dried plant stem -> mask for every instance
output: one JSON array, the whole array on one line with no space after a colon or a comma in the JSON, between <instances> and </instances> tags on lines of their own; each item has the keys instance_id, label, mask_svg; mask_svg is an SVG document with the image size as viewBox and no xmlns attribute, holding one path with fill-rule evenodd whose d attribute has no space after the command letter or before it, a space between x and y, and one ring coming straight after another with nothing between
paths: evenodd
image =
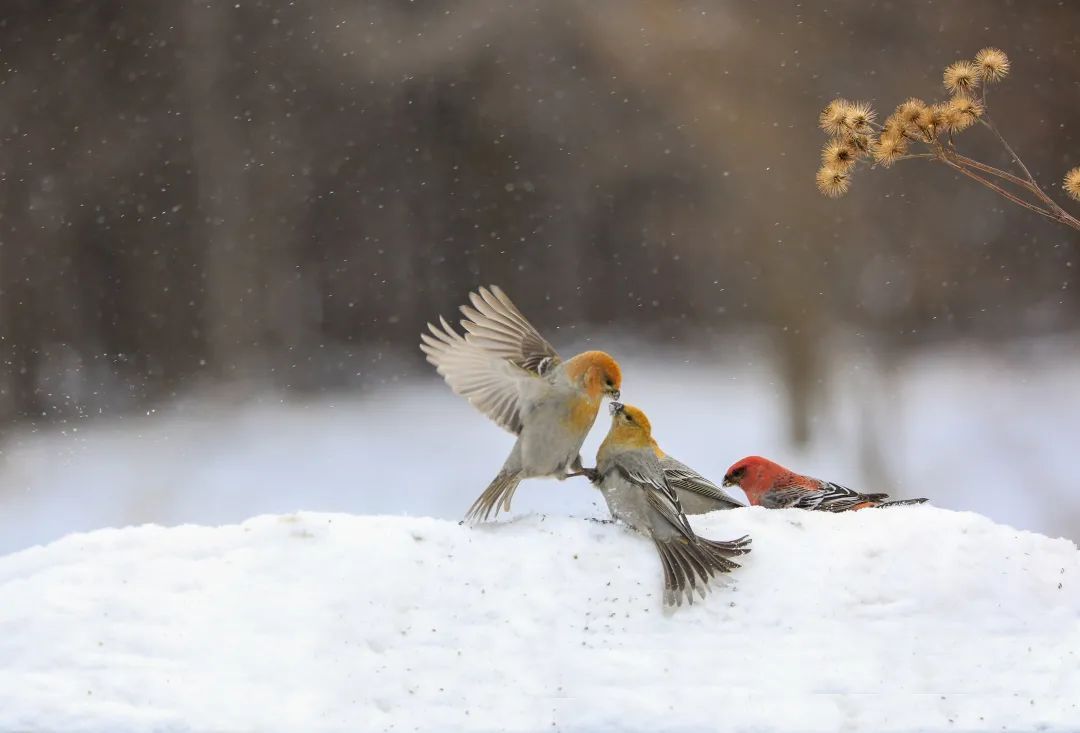
<instances>
[{"instance_id":1,"label":"dried plant stem","mask_svg":"<svg viewBox=\"0 0 1080 733\"><path fill-rule=\"evenodd\" d=\"M939 145L935 145L932 153L910 154L899 157L896 161L912 159L934 159L945 163L965 174L969 173L965 168L972 168L1008 181L1025 189L1034 191L1037 187L1026 181L1005 171L985 164ZM980 176L970 176L975 180L986 185L1013 201L1021 204L1041 214L1058 220L1051 212L1025 202L984 178Z\"/></svg>"},{"instance_id":2,"label":"dried plant stem","mask_svg":"<svg viewBox=\"0 0 1080 733\"><path fill-rule=\"evenodd\" d=\"M1038 208L1042 215L1074 228L1080 231L1080 221L1067 212L1042 190L1028 168L995 125L989 115L989 86L983 86L981 102L986 111L983 117L977 121L991 132L1009 155L1012 161L1023 174L1025 181L1007 172L956 153L957 160L963 164L1008 181L1026 189L1042 202L1046 209Z\"/></svg>"},{"instance_id":3,"label":"dried plant stem","mask_svg":"<svg viewBox=\"0 0 1080 733\"><path fill-rule=\"evenodd\" d=\"M1080 221L1067 212L1041 189L1027 167L1015 152L1011 146L990 120L984 118L979 122L992 132L1008 153L1012 160L1023 173L1027 181L1026 187L1042 201L1056 215L1051 218L1080 230Z\"/></svg>"},{"instance_id":4,"label":"dried plant stem","mask_svg":"<svg viewBox=\"0 0 1080 733\"><path fill-rule=\"evenodd\" d=\"M940 160L957 171L989 188L1005 198L1046 218L1069 225L1080 230L1080 222L1073 223L1060 216L1056 212L1045 209L1027 201L1002 188L988 179L979 175L960 163L956 162L945 156L940 156Z\"/></svg>"},{"instance_id":5,"label":"dried plant stem","mask_svg":"<svg viewBox=\"0 0 1080 733\"><path fill-rule=\"evenodd\" d=\"M978 121L981 124L992 132L1008 153L1012 160L1020 169L1029 183L1039 196L1046 203L1052 206L1056 204L1041 190L1029 170L994 124L989 120L988 116L985 116Z\"/></svg>"},{"instance_id":6,"label":"dried plant stem","mask_svg":"<svg viewBox=\"0 0 1080 733\"><path fill-rule=\"evenodd\" d=\"M960 154L954 150L949 150L948 155L955 161L1010 182L1033 192L1037 189L1034 185L1027 181L1005 171Z\"/></svg>"}]
</instances>

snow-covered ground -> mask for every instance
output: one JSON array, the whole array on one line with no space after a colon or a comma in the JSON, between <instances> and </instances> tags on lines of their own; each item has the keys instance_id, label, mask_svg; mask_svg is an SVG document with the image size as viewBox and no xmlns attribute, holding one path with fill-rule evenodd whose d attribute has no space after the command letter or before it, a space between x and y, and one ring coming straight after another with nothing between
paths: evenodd
<instances>
[{"instance_id":1,"label":"snow-covered ground","mask_svg":"<svg viewBox=\"0 0 1080 733\"><path fill-rule=\"evenodd\" d=\"M1073 469L1080 416L1080 352L1075 340L1021 342L992 349L957 348L909 359L888 372L858 343L834 350L838 357L822 387L822 408L815 413L816 440L804 450L792 447L786 438L785 393L765 349L751 339L729 343L712 352L695 354L603 339L625 366L624 397L648 411L663 447L714 480L742 455L762 454L812 474L857 487L930 497L936 506L977 511L1003 523L1055 536L1080 537L1080 474ZM38 432L8 435L0 462L0 554L54 540L69 532L150 522L165 524L238 522L257 514L311 510L373 514L405 514L457 520L494 474L513 441L433 377L388 382L377 390L291 403L269 394L245 400L218 397L183 401L149 416L98 418ZM585 481L525 482L515 498L515 510L601 516L604 510ZM608 424L602 415L584 448L589 462ZM876 444L882 472L865 457Z\"/></svg>"},{"instance_id":2,"label":"snow-covered ground","mask_svg":"<svg viewBox=\"0 0 1080 733\"><path fill-rule=\"evenodd\" d=\"M661 572L650 543L620 527L560 516L532 516L476 529L437 519L309 513L259 517L237 526L105 529L0 558L0 730L129 731L172 730L541 730L607 731L708 730L781 731L1077 731L1080 727L1080 560L1075 544L1001 526L979 515L923 506L837 515L746 509L694 518L700 533L720 539L750 532L755 546L729 584L692 607L666 613L661 607Z\"/></svg>"}]
</instances>

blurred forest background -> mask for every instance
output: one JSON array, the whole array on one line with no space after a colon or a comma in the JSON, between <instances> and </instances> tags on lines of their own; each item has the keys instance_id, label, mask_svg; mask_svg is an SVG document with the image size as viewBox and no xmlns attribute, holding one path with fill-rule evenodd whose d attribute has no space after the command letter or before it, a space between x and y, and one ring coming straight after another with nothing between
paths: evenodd
<instances>
[{"instance_id":1,"label":"blurred forest background","mask_svg":"<svg viewBox=\"0 0 1080 733\"><path fill-rule=\"evenodd\" d=\"M1054 192L1064 170L1080 163L1080 3L843 1L825 3L621 0L416 0L99 2L8 0L0 14L0 418L9 428L152 408L205 385L255 385L301 393L375 386L405 367L430 375L415 345L424 322L452 311L477 284L500 283L538 325L615 329L666 344L695 345L754 330L773 345L788 396L788 430L796 444L812 437L815 396L835 334L854 333L885 362L948 342L1076 333L1080 299L1073 282L1079 246L1075 232L1038 218L944 169L916 160L858 179L846 199L826 201L813 188L822 140L816 113L834 96L871 100L885 113L906 96L941 97L941 68L990 44L1010 54L1014 74L995 91L995 119L1036 176ZM977 157L1004 166L1008 163L989 137L973 130L963 141Z\"/></svg>"}]
</instances>

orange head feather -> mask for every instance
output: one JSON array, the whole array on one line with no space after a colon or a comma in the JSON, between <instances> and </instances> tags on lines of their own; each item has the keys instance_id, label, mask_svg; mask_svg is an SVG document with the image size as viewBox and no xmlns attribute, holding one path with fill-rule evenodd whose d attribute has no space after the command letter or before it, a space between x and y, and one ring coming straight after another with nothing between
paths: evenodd
<instances>
[{"instance_id":1,"label":"orange head feather","mask_svg":"<svg viewBox=\"0 0 1080 733\"><path fill-rule=\"evenodd\" d=\"M644 448L650 449L659 456L663 455L652 436L650 421L640 409L631 405L624 405L617 402L611 403L612 422L608 433L599 450L598 458L617 448L629 449Z\"/></svg>"},{"instance_id":2,"label":"orange head feather","mask_svg":"<svg viewBox=\"0 0 1080 733\"><path fill-rule=\"evenodd\" d=\"M621 389L621 370L617 362L607 352L597 351L588 351L577 355L566 362L565 369L567 376L586 391L594 399L600 399L606 394L617 400Z\"/></svg>"}]
</instances>

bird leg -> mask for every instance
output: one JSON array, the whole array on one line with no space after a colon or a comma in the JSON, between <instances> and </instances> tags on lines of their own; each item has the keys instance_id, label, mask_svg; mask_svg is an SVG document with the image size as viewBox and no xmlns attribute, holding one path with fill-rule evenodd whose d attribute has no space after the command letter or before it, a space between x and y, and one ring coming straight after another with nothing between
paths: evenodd
<instances>
[{"instance_id":1,"label":"bird leg","mask_svg":"<svg viewBox=\"0 0 1080 733\"><path fill-rule=\"evenodd\" d=\"M577 476L586 476L591 482L596 483L599 479L599 474L595 468L590 469L583 467L581 456L578 454L571 463L568 472L561 478L567 478Z\"/></svg>"}]
</instances>

